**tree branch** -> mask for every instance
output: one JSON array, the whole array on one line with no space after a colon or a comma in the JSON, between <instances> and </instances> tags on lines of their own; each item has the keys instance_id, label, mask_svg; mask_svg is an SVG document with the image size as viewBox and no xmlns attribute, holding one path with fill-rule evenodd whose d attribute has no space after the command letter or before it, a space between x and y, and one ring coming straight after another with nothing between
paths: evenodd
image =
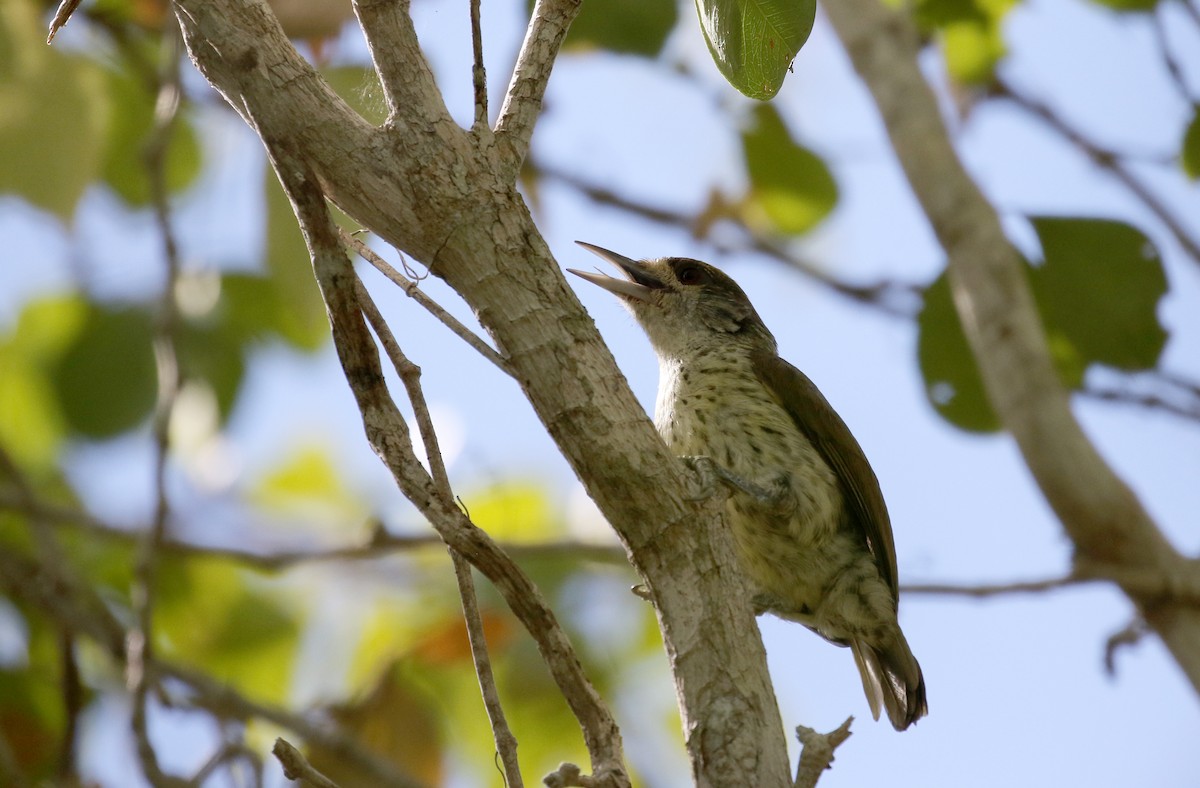
<instances>
[{"instance_id":1,"label":"tree branch","mask_svg":"<svg viewBox=\"0 0 1200 788\"><path fill-rule=\"evenodd\" d=\"M1007 99L1017 106L1039 119L1086 155L1096 166L1109 172L1119 181L1153 213L1171 233L1185 253L1192 259L1193 263L1200 265L1200 244L1187 230L1162 199L1140 180L1118 155L1104 148L1087 137L1082 131L1071 125L1046 104L1023 93L1001 78L996 77L993 89L996 95Z\"/></svg>"},{"instance_id":2,"label":"tree branch","mask_svg":"<svg viewBox=\"0 0 1200 788\"><path fill-rule=\"evenodd\" d=\"M475 115L472 129L472 133L478 136L492 131L488 125L488 101L486 72L483 59L482 33L480 15L480 0L470 0L470 16L472 40L473 58L472 78L474 95Z\"/></svg>"},{"instance_id":3,"label":"tree branch","mask_svg":"<svg viewBox=\"0 0 1200 788\"><path fill-rule=\"evenodd\" d=\"M307 761L299 750L282 738L277 738L273 747L272 752L281 764L286 778L295 781L301 781L315 788L339 788L338 785L317 770Z\"/></svg>"},{"instance_id":4,"label":"tree branch","mask_svg":"<svg viewBox=\"0 0 1200 788\"><path fill-rule=\"evenodd\" d=\"M534 127L542 108L542 102L559 49L573 20L579 12L581 0L537 0L496 125L496 137L505 158L503 177L514 181L527 155Z\"/></svg>"},{"instance_id":5,"label":"tree branch","mask_svg":"<svg viewBox=\"0 0 1200 788\"><path fill-rule=\"evenodd\" d=\"M803 725L796 726L796 735L801 744L801 752L798 762L794 788L814 788L822 774L832 766L835 750L852 734L850 727L854 719L851 715L836 730L823 734Z\"/></svg>"},{"instance_id":6,"label":"tree branch","mask_svg":"<svg viewBox=\"0 0 1200 788\"><path fill-rule=\"evenodd\" d=\"M354 9L365 35L375 68L379 76L389 111L388 123L396 126L406 132L415 119L422 125L453 125L453 121L443 101L431 69L422 51L411 19L409 0L354 0Z\"/></svg>"},{"instance_id":7,"label":"tree branch","mask_svg":"<svg viewBox=\"0 0 1200 788\"><path fill-rule=\"evenodd\" d=\"M495 148L448 124L416 125L421 117L436 117L438 108L396 108L409 117L410 134L399 133L398 127L373 130L339 100L298 56L275 25L261 22L257 3L246 0L176 0L191 55L203 73L271 144L282 143L315 174L326 194L354 219L443 278L471 306L509 365L538 416L617 533L654 598L675 681L696 780L713 784L780 785L791 778L781 720L766 668L765 654L720 505L686 499L687 468L667 451L557 266L516 188L511 167L498 163ZM391 467L403 489L437 527L463 527L461 542L454 543L503 593L522 620L540 621L540 607L529 603L488 540L471 530L460 510L438 506L429 480L403 477L403 467ZM402 434L373 400L363 411L369 439L386 457ZM350 381L378 390L377 367L348 364ZM610 754L592 766L595 777L608 779L620 762L602 742L589 742Z\"/></svg>"},{"instance_id":8,"label":"tree branch","mask_svg":"<svg viewBox=\"0 0 1200 788\"><path fill-rule=\"evenodd\" d=\"M497 750L501 758L508 788L524 788L516 753L517 741L508 725L499 696L491 666L470 565L462 554L450 547L449 551L460 594L472 657ZM420 383L420 369L407 358L362 283L357 281L357 296L363 311L389 357L407 392L422 439L433 482L444 503L450 504L454 498L434 427Z\"/></svg>"},{"instance_id":9,"label":"tree branch","mask_svg":"<svg viewBox=\"0 0 1200 788\"><path fill-rule=\"evenodd\" d=\"M463 324L420 289L418 282L403 275L362 241L339 227L339 236L346 245L404 291L406 295L413 299L464 341L509 376L513 374L506 361L493 347Z\"/></svg>"},{"instance_id":10,"label":"tree branch","mask_svg":"<svg viewBox=\"0 0 1200 788\"><path fill-rule=\"evenodd\" d=\"M1016 440L1042 492L1062 522L1081 557L1100 564L1138 568L1173 576L1186 573L1186 561L1172 548L1133 493L1101 458L1069 410L1068 398L1055 371L1019 256L1006 239L995 211L965 171L949 139L935 99L918 66L918 38L908 18L875 0L832 0L825 5L828 17L842 40L854 66L872 92L900 162L949 259L948 267L954 300L981 372L991 403ZM1200 693L1200 609L1146 598L1133 588L1124 588L1168 646L1196 690Z\"/></svg>"}]
</instances>

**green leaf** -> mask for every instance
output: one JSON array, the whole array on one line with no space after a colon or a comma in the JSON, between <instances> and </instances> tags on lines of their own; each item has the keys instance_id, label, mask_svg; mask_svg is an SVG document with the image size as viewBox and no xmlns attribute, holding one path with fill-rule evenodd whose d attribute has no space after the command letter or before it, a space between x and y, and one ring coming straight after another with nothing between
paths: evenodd
<instances>
[{"instance_id":1,"label":"green leaf","mask_svg":"<svg viewBox=\"0 0 1200 788\"><path fill-rule=\"evenodd\" d=\"M1157 0L1093 0L1093 2L1118 12L1151 12L1157 7Z\"/></svg>"},{"instance_id":2,"label":"green leaf","mask_svg":"<svg viewBox=\"0 0 1200 788\"><path fill-rule=\"evenodd\" d=\"M35 300L26 304L11 335L0 341L0 413L11 414L11 418L0 419L0 440L26 468L46 470L53 466L66 429L47 370L51 368L79 333L86 318L88 306L77 296L61 296Z\"/></svg>"},{"instance_id":3,"label":"green leaf","mask_svg":"<svg viewBox=\"0 0 1200 788\"><path fill-rule=\"evenodd\" d=\"M816 0L695 0L702 31L711 54L719 70L732 85L748 97L763 100L771 99L779 90L795 56L809 37L815 18Z\"/></svg>"},{"instance_id":4,"label":"green leaf","mask_svg":"<svg viewBox=\"0 0 1200 788\"><path fill-rule=\"evenodd\" d=\"M677 4L672 0L587 0L571 26L563 47L570 49L600 48L616 52L652 57L660 52L667 37L677 21ZM527 2L527 8L532 13L533 1Z\"/></svg>"},{"instance_id":5,"label":"green leaf","mask_svg":"<svg viewBox=\"0 0 1200 788\"><path fill-rule=\"evenodd\" d=\"M1148 238L1137 229L1120 222L1092 219L1036 217L1030 219L1041 242L1044 258L1039 266L1027 266L1029 282L1044 326L1052 359L1065 387L1081 389L1087 368L1097 363L1131 372L1156 367L1168 337L1157 316L1159 302L1167 291L1167 281L1160 256ZM999 430L1000 423L991 408L951 297L945 272L928 288L919 321L918 356L930 403L946 420L970 432Z\"/></svg>"},{"instance_id":6,"label":"green leaf","mask_svg":"<svg viewBox=\"0 0 1200 788\"><path fill-rule=\"evenodd\" d=\"M1190 179L1195 180L1200 179L1200 104L1193 105L1193 116L1186 129L1182 142L1180 159L1184 171Z\"/></svg>"},{"instance_id":7,"label":"green leaf","mask_svg":"<svg viewBox=\"0 0 1200 788\"><path fill-rule=\"evenodd\" d=\"M938 38L948 72L958 83L982 85L991 82L997 64L1007 53L1004 37L1003 23L1007 14L1015 4L1017 0L918 0L913 10L914 19L922 31Z\"/></svg>"},{"instance_id":8,"label":"green leaf","mask_svg":"<svg viewBox=\"0 0 1200 788\"><path fill-rule=\"evenodd\" d=\"M45 46L39 6L28 0L6 0L0 7L0 97L0 193L11 192L67 221L72 217L77 202L99 173L102 146L110 115L109 97L102 70L91 61Z\"/></svg>"},{"instance_id":9,"label":"green leaf","mask_svg":"<svg viewBox=\"0 0 1200 788\"><path fill-rule=\"evenodd\" d=\"M265 173L267 220L266 249L266 267L277 298L273 326L278 333L291 344L299 348L312 351L322 347L329 335L325 306L313 273L309 254L290 204L273 171L268 167Z\"/></svg>"},{"instance_id":10,"label":"green leaf","mask_svg":"<svg viewBox=\"0 0 1200 788\"><path fill-rule=\"evenodd\" d=\"M141 206L148 204L152 198L145 156L146 145L153 131L155 97L142 82L130 74L113 71L108 74L109 90L114 106L113 122L109 131L103 166L103 177L110 187L130 206ZM165 175L168 192L177 193L193 183L201 170L201 149L193 129L182 112L171 129L165 161Z\"/></svg>"},{"instance_id":11,"label":"green leaf","mask_svg":"<svg viewBox=\"0 0 1200 788\"><path fill-rule=\"evenodd\" d=\"M165 653L204 670L255 698L279 702L287 698L300 628L296 615L252 574L223 559L170 557L163 560L160 569L155 624L159 645Z\"/></svg>"},{"instance_id":12,"label":"green leaf","mask_svg":"<svg viewBox=\"0 0 1200 788\"><path fill-rule=\"evenodd\" d=\"M151 317L145 310L130 308L112 310L92 304L81 330L51 370L51 380L68 426L74 431L91 438L107 438L134 427L150 415L154 405L157 387L156 371L151 345L154 331Z\"/></svg>"},{"instance_id":13,"label":"green leaf","mask_svg":"<svg viewBox=\"0 0 1200 788\"><path fill-rule=\"evenodd\" d=\"M742 134L743 146L751 188L745 206L745 219L749 224L789 235L807 232L831 211L837 200L837 186L830 171L818 156L794 141L776 110L771 105L759 105L754 112L754 128Z\"/></svg>"},{"instance_id":14,"label":"green leaf","mask_svg":"<svg viewBox=\"0 0 1200 788\"><path fill-rule=\"evenodd\" d=\"M1032 271L1031 284L1054 348L1059 342L1070 346L1066 353L1055 354L1061 370L1075 383L1069 361L1085 366L1097 363L1129 371L1155 368L1168 337L1157 316L1158 304L1167 291L1167 281L1160 254L1149 239L1137 229L1121 222L1092 219L1036 217L1030 219L1041 242L1044 262Z\"/></svg>"},{"instance_id":15,"label":"green leaf","mask_svg":"<svg viewBox=\"0 0 1200 788\"><path fill-rule=\"evenodd\" d=\"M989 402L977 367L952 300L947 274L943 272L926 290L923 307L918 317L918 360L925 382L925 390L930 403L941 416L954 425L971 432L990 432L998 430L1001 425Z\"/></svg>"},{"instance_id":16,"label":"green leaf","mask_svg":"<svg viewBox=\"0 0 1200 788\"><path fill-rule=\"evenodd\" d=\"M992 79L996 66L1007 52L1000 25L989 20L965 20L953 22L942 28L941 41L948 73L960 84L981 85L989 83Z\"/></svg>"}]
</instances>

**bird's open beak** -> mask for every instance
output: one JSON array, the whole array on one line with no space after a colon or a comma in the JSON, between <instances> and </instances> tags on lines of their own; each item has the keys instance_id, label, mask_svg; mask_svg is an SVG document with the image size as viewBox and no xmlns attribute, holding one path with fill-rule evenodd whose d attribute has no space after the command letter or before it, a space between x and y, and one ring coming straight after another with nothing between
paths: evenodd
<instances>
[{"instance_id":1,"label":"bird's open beak","mask_svg":"<svg viewBox=\"0 0 1200 788\"><path fill-rule=\"evenodd\" d=\"M577 240L576 243L621 269L628 279L619 279L600 273L593 273L572 269L568 271L614 294L648 302L653 291L664 286L662 281L648 273L643 264L601 247Z\"/></svg>"}]
</instances>

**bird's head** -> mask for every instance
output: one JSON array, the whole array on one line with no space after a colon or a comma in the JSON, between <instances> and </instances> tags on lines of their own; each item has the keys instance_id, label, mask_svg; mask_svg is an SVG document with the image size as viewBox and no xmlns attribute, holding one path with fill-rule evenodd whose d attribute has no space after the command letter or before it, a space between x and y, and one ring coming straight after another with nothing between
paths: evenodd
<instances>
[{"instance_id":1,"label":"bird's head","mask_svg":"<svg viewBox=\"0 0 1200 788\"><path fill-rule=\"evenodd\" d=\"M604 274L567 269L572 273L617 295L632 312L649 337L659 356L680 358L708 350L741 347L751 351L766 346L774 351L775 341L744 292L732 279L714 266L690 258L664 258L636 261L592 244L576 242L620 269L625 278L615 278Z\"/></svg>"}]
</instances>

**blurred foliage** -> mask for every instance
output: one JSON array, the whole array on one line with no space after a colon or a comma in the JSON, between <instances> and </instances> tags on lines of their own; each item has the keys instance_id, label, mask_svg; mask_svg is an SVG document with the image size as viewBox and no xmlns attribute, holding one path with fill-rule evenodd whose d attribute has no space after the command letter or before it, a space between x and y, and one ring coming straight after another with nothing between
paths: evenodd
<instances>
[{"instance_id":1,"label":"blurred foliage","mask_svg":"<svg viewBox=\"0 0 1200 788\"><path fill-rule=\"evenodd\" d=\"M1016 0L918 0L913 9L913 17L922 31L937 40L942 51L947 72L954 80L966 85L983 85L991 81L995 68L1007 52L1003 38L1003 23L1007 14L1016 4Z\"/></svg>"},{"instance_id":2,"label":"blurred foliage","mask_svg":"<svg viewBox=\"0 0 1200 788\"><path fill-rule=\"evenodd\" d=\"M1155 368L1169 336L1158 318L1158 305L1168 289L1161 257L1151 241L1136 228L1121 222L1093 219L1030 217L1042 248L1042 262L1027 269L1031 288L1042 318L1053 359L1065 386L1077 390L1083 386L1087 369L1096 364L1130 372ZM924 306L918 319L918 357L930 402L946 420L962 429L979 432L995 431L1001 426L984 393L983 384L952 301L949 277L945 272L926 289Z\"/></svg>"},{"instance_id":3,"label":"blurred foliage","mask_svg":"<svg viewBox=\"0 0 1200 788\"><path fill-rule=\"evenodd\" d=\"M1200 104L1195 104L1192 109L1192 117L1185 131L1181 147L1181 153L1180 158L1182 166L1187 176L1193 180L1200 180Z\"/></svg>"},{"instance_id":4,"label":"blurred foliage","mask_svg":"<svg viewBox=\"0 0 1200 788\"><path fill-rule=\"evenodd\" d=\"M678 4L673 0L590 0L583 4L568 32L563 48L584 50L601 49L619 53L652 57L658 55L676 22ZM534 5L533 0L527 0L526 7L531 14Z\"/></svg>"},{"instance_id":5,"label":"blurred foliage","mask_svg":"<svg viewBox=\"0 0 1200 788\"><path fill-rule=\"evenodd\" d=\"M750 184L750 190L743 205L743 218L747 225L764 231L784 235L798 235L808 232L833 209L837 199L837 186L831 173L820 157L795 142L775 108L770 105L760 105L753 110L753 126L742 134L742 142Z\"/></svg>"}]
</instances>

